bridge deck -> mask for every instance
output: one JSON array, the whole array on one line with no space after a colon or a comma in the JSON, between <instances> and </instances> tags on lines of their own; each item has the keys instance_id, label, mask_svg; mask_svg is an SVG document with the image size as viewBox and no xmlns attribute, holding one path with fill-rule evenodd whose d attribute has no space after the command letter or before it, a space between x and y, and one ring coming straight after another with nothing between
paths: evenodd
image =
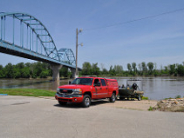
<instances>
[{"instance_id":1,"label":"bridge deck","mask_svg":"<svg viewBox=\"0 0 184 138\"><path fill-rule=\"evenodd\" d=\"M62 65L72 68L76 68L75 67L74 65L71 65L61 61L58 61L49 57L43 55L35 52L33 51L31 51L28 49L20 47L21 46L13 45L13 44L6 41L0 40L0 52L12 55L26 58L39 61L46 62L51 64Z\"/></svg>"}]
</instances>

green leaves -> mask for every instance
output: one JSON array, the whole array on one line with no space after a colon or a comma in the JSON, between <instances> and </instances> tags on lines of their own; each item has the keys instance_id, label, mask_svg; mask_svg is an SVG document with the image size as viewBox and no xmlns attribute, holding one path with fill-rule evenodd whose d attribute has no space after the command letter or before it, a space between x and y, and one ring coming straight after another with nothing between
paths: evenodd
<instances>
[{"instance_id":1,"label":"green leaves","mask_svg":"<svg viewBox=\"0 0 184 138\"><path fill-rule=\"evenodd\" d=\"M92 65L88 62L84 62L83 65L81 73L83 75L97 75L97 77L100 73L100 68L98 67L98 63L93 63Z\"/></svg>"}]
</instances>

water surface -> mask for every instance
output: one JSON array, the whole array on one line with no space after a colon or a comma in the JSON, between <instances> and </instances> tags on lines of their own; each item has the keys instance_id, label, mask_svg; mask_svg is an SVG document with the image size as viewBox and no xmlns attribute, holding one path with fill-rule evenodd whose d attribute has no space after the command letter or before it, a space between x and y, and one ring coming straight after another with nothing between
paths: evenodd
<instances>
[{"instance_id":1,"label":"water surface","mask_svg":"<svg viewBox=\"0 0 184 138\"><path fill-rule=\"evenodd\" d=\"M114 78L118 80L118 84L121 86L122 84L126 85L126 81L129 79L137 79L142 80L143 85L142 85L145 92L144 96L146 96L154 100L158 100L171 97L175 98L177 95L184 96L184 78L180 78L164 77L145 77L143 78L139 77L135 78L125 77L117 77L119 78ZM39 89L54 90L54 92L57 88L57 82L55 82L45 79L0 79L0 88L5 88L3 89L10 88L34 88ZM61 80L59 85L69 84L68 83L69 80Z\"/></svg>"},{"instance_id":2,"label":"water surface","mask_svg":"<svg viewBox=\"0 0 184 138\"><path fill-rule=\"evenodd\" d=\"M126 81L129 79L138 79L142 80L143 85L143 89L145 93L144 96L150 97L149 98L154 100L158 100L171 97L174 98L178 95L180 95L182 98L184 95L184 78L180 78L164 77L149 77L139 78L141 77L134 78L130 78L125 77L121 78L117 78L119 84L126 84Z\"/></svg>"}]
</instances>

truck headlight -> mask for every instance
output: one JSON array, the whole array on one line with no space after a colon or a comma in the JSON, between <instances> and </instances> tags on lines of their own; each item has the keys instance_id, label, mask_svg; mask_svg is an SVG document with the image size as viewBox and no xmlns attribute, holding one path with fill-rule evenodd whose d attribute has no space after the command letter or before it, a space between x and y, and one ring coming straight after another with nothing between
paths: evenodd
<instances>
[{"instance_id":1,"label":"truck headlight","mask_svg":"<svg viewBox=\"0 0 184 138\"><path fill-rule=\"evenodd\" d=\"M71 94L82 94L82 89L74 89L73 93Z\"/></svg>"}]
</instances>

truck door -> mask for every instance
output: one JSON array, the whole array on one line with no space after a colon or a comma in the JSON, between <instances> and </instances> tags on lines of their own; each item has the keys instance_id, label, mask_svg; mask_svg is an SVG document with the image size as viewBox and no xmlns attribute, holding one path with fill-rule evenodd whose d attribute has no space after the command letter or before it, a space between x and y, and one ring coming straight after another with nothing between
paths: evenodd
<instances>
[{"instance_id":1,"label":"truck door","mask_svg":"<svg viewBox=\"0 0 184 138\"><path fill-rule=\"evenodd\" d=\"M95 90L96 93L93 93L93 95L96 95L96 98L103 98L104 96L102 89L101 84L99 79L95 79L94 81L94 85L93 83Z\"/></svg>"},{"instance_id":2,"label":"truck door","mask_svg":"<svg viewBox=\"0 0 184 138\"><path fill-rule=\"evenodd\" d=\"M104 97L108 97L108 88L106 84L106 81L104 79L100 79L101 81L102 86L100 87L103 89L101 89Z\"/></svg>"}]
</instances>

